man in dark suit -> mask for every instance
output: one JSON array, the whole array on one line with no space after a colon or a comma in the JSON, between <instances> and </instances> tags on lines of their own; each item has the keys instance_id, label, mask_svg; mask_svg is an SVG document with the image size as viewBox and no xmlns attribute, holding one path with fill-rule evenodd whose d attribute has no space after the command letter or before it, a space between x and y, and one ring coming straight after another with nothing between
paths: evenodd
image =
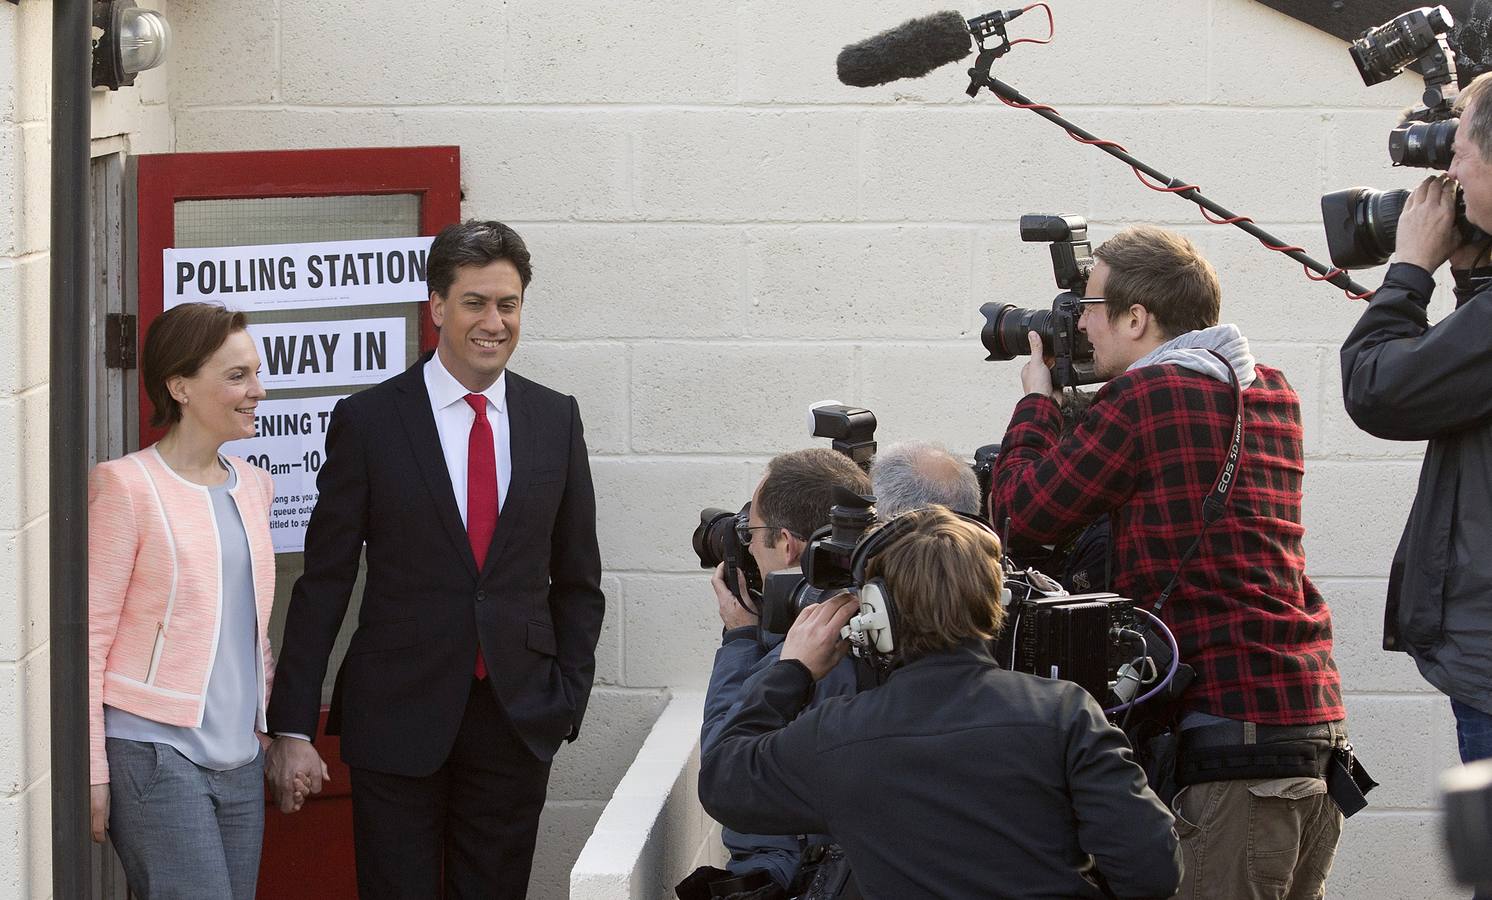
<instances>
[{"instance_id":1,"label":"man in dark suit","mask_svg":"<svg viewBox=\"0 0 1492 900\"><path fill-rule=\"evenodd\" d=\"M431 315L440 332L437 349L400 375L339 402L330 418L317 504L306 532L304 573L293 588L270 707L269 776L284 809L297 806L296 791L319 791L323 768L312 745L328 657L343 620L365 543L368 575L357 627L338 675L327 730L341 735L341 755L350 768L360 896L414 898L447 897L521 897L525 894L551 760L562 741L576 738L594 677L594 652L604 611L593 490L578 407L572 399L505 370L519 337L523 295L531 277L530 254L518 234L501 223L472 221L444 229L431 246L427 267Z\"/></svg>"}]
</instances>

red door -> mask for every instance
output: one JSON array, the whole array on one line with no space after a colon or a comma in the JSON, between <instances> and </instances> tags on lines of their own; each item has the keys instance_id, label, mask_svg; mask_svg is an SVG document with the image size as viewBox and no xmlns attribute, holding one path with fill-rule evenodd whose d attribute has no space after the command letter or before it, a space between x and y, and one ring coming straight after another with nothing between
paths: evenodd
<instances>
[{"instance_id":1,"label":"red door","mask_svg":"<svg viewBox=\"0 0 1492 900\"><path fill-rule=\"evenodd\" d=\"M139 319L138 338L141 348L149 326L164 308L163 251L169 248L245 246L432 235L460 218L459 147L425 147L146 155L135 160ZM258 895L269 899L356 897L348 773L340 758L337 739L321 735L315 744L331 770L332 783L297 814L283 816L267 799L266 827ZM424 302L376 306L377 315L406 317L407 360L434 346L435 332ZM270 623L271 643L277 648L291 587L304 566L301 553L277 553L275 611ZM326 700L352 628L345 626L329 663L322 701ZM149 425L150 406L140 393L140 446L148 446L162 435ZM367 306L318 311L314 318L325 320L366 314ZM277 322L274 312L250 313L250 325ZM288 389L283 393L291 398L317 395L317 389ZM355 608L361 597L361 577L351 602Z\"/></svg>"}]
</instances>

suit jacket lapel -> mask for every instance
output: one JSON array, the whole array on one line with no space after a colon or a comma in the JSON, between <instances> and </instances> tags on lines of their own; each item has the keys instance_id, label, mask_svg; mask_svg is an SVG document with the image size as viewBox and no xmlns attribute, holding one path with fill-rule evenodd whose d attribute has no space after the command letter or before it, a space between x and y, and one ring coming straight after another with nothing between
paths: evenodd
<instances>
[{"instance_id":1,"label":"suit jacket lapel","mask_svg":"<svg viewBox=\"0 0 1492 900\"><path fill-rule=\"evenodd\" d=\"M412 448L414 458L434 502L436 513L472 575L477 576L477 568L465 527L462 522L435 423L429 395L424 383L423 366L428 354L402 375L399 385L398 413Z\"/></svg>"},{"instance_id":2,"label":"suit jacket lapel","mask_svg":"<svg viewBox=\"0 0 1492 900\"><path fill-rule=\"evenodd\" d=\"M484 578L495 566L496 560L503 552L511 536L520 526L522 508L536 460L537 446L536 436L537 428L532 409L528 403L522 379L510 371L506 374L506 401L509 426L509 445L511 465L510 479L505 501L501 505L497 523L481 574Z\"/></svg>"}]
</instances>

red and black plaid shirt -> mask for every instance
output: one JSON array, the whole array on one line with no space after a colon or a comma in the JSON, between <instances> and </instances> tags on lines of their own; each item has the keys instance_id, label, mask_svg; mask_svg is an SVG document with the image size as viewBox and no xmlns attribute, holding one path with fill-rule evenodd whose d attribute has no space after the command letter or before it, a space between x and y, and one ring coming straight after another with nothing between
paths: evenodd
<instances>
[{"instance_id":1,"label":"red and black plaid shirt","mask_svg":"<svg viewBox=\"0 0 1492 900\"><path fill-rule=\"evenodd\" d=\"M1244 443L1240 472L1223 519L1211 526L1161 614L1179 642L1182 658L1197 670L1197 680L1182 699L1185 708L1262 724L1309 724L1344 718L1338 673L1333 660L1330 613L1320 594L1304 574L1301 515L1302 439L1298 397L1279 371L1257 365L1254 383L1244 393ZM1200 530L1202 499L1213 485L1230 441L1234 412L1231 385L1169 363L1144 367L1116 377L1100 390L1084 422L1059 443L1062 415L1052 398L1029 394L1015 408L994 473L990 512L998 529L1009 519L1011 537L1051 544L1106 514L1113 513L1115 591L1149 608L1164 588Z\"/></svg>"}]
</instances>

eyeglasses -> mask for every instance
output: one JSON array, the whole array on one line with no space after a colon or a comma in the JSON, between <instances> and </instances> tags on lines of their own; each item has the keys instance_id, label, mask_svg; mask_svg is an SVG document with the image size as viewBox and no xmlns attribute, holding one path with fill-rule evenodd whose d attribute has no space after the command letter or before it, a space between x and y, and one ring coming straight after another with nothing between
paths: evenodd
<instances>
[{"instance_id":1,"label":"eyeglasses","mask_svg":"<svg viewBox=\"0 0 1492 900\"><path fill-rule=\"evenodd\" d=\"M752 543L751 532L756 530L775 531L780 529L786 531L793 537L802 540L806 540L790 530L773 525L750 526L742 514L737 519L735 526L736 535L741 546L748 546Z\"/></svg>"},{"instance_id":2,"label":"eyeglasses","mask_svg":"<svg viewBox=\"0 0 1492 900\"><path fill-rule=\"evenodd\" d=\"M739 519L735 525L735 529L738 541L742 547L751 545L752 539L751 532L755 530L765 530L770 531L775 529L775 526L768 525L754 526L749 525L745 519Z\"/></svg>"},{"instance_id":3,"label":"eyeglasses","mask_svg":"<svg viewBox=\"0 0 1492 900\"><path fill-rule=\"evenodd\" d=\"M1080 307L1079 312L1080 314L1090 308L1107 303L1107 298L1101 297L1079 297L1078 302Z\"/></svg>"}]
</instances>

